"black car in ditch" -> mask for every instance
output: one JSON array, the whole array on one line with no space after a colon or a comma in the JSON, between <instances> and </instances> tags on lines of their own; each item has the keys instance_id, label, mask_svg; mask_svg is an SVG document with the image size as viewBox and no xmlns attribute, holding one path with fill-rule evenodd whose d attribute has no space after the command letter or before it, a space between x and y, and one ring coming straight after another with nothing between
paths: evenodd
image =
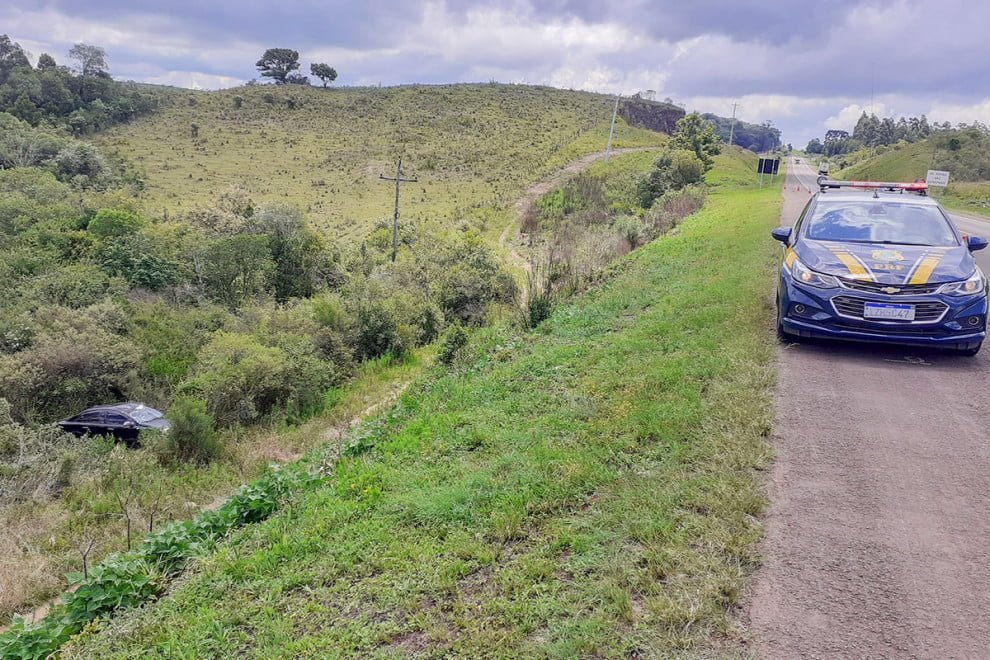
<instances>
[{"instance_id":1,"label":"black car in ditch","mask_svg":"<svg viewBox=\"0 0 990 660\"><path fill-rule=\"evenodd\" d=\"M136 443L140 431L145 430L167 431L171 425L162 412L140 403L121 403L117 404L91 407L71 418L58 422L58 424L63 430L78 436L91 435L102 435L111 436L128 444Z\"/></svg>"}]
</instances>

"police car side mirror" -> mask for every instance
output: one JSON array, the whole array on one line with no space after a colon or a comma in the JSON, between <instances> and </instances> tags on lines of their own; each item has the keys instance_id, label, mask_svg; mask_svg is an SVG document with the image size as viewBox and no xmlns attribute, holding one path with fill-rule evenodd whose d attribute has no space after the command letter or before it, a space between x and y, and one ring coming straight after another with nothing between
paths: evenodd
<instances>
[{"instance_id":1,"label":"police car side mirror","mask_svg":"<svg viewBox=\"0 0 990 660\"><path fill-rule=\"evenodd\" d=\"M788 243L792 232L792 227L777 227L772 230L771 234L773 238L783 243ZM984 240L984 246L987 244Z\"/></svg>"},{"instance_id":2,"label":"police car side mirror","mask_svg":"<svg viewBox=\"0 0 990 660\"><path fill-rule=\"evenodd\" d=\"M967 245L970 251L973 252L984 249L988 246L988 240L982 237L976 236L969 236L967 239Z\"/></svg>"}]
</instances>

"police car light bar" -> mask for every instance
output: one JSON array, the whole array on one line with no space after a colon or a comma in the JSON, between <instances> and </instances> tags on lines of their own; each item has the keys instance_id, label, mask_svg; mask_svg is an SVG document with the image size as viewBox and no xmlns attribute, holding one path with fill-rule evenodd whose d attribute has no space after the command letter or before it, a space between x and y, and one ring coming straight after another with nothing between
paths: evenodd
<instances>
[{"instance_id":1,"label":"police car light bar","mask_svg":"<svg viewBox=\"0 0 990 660\"><path fill-rule=\"evenodd\" d=\"M906 182L885 182L863 181L852 181L832 180L823 176L818 179L818 183L822 192L824 192L828 189L852 188L859 189L897 191L915 192L921 195L927 195L928 185L925 181L918 181L910 183Z\"/></svg>"}]
</instances>

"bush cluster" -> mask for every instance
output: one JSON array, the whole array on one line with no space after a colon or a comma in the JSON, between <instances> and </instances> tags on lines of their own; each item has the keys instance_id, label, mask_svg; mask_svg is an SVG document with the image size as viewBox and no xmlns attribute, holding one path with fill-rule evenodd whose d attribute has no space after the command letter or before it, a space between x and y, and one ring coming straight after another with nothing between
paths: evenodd
<instances>
[{"instance_id":1,"label":"bush cluster","mask_svg":"<svg viewBox=\"0 0 990 660\"><path fill-rule=\"evenodd\" d=\"M528 278L519 315L520 326L533 329L550 316L556 299L583 288L612 260L670 230L677 222L700 208L704 198L702 182L706 168L705 161L689 148L667 148L657 157L649 171L643 174L641 169L616 166L612 169L578 174L556 189L536 200L533 211L524 220L524 229L532 242L538 238L542 241ZM715 153L712 130L689 117L693 122L677 124L685 130L684 145L692 141L686 136L697 128L701 133L697 144L709 157Z\"/></svg>"},{"instance_id":2,"label":"bush cluster","mask_svg":"<svg viewBox=\"0 0 990 660\"><path fill-rule=\"evenodd\" d=\"M257 205L240 190L221 195L215 203L168 222L148 220L113 192L80 198L71 194L73 187L40 167L21 167L0 172L0 275L6 279L8 295L0 302L0 384L16 421L23 424L47 423L71 415L90 405L130 399L166 408L176 395L202 404L217 429L278 419L302 420L321 409L328 389L343 383L359 362L387 355L402 359L412 348L435 340L450 322L469 326L484 323L492 306L513 301L515 284L479 237L426 224L405 230L399 260L389 261L390 237L384 227L373 231L361 249L346 253L317 236L297 209L284 205ZM203 461L219 452L207 435L199 434L204 447L174 446L168 453L184 460Z\"/></svg>"}]
</instances>

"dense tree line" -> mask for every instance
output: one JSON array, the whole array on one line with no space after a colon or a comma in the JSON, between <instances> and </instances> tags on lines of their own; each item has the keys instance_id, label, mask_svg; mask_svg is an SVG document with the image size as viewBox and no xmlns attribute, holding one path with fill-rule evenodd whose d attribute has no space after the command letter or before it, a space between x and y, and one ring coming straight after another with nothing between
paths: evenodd
<instances>
[{"instance_id":1,"label":"dense tree line","mask_svg":"<svg viewBox=\"0 0 990 660\"><path fill-rule=\"evenodd\" d=\"M38 58L37 65L33 66L24 50L6 35L0 35L0 112L6 112L34 126L49 125L61 128L75 135L84 135L148 112L156 106L154 97L130 86L114 81L108 72L107 53L100 47L82 43L76 44L68 53L74 64L73 68L58 64L50 54L44 53Z\"/></svg>"},{"instance_id":2,"label":"dense tree line","mask_svg":"<svg viewBox=\"0 0 990 660\"><path fill-rule=\"evenodd\" d=\"M781 131L773 126L769 121L759 124L753 124L736 119L733 127L733 120L710 113L706 113L701 116L714 126L717 135L722 142L729 143L731 133L732 143L757 153L776 149L781 143Z\"/></svg>"},{"instance_id":3,"label":"dense tree line","mask_svg":"<svg viewBox=\"0 0 990 660\"><path fill-rule=\"evenodd\" d=\"M852 133L841 130L830 130L824 135L824 140L812 139L805 149L806 153L833 156L851 153L860 149L892 145L901 142L911 143L928 138L934 129L941 128L937 123L934 127L930 125L926 116L893 118L889 117L880 118L875 115L863 112Z\"/></svg>"}]
</instances>

